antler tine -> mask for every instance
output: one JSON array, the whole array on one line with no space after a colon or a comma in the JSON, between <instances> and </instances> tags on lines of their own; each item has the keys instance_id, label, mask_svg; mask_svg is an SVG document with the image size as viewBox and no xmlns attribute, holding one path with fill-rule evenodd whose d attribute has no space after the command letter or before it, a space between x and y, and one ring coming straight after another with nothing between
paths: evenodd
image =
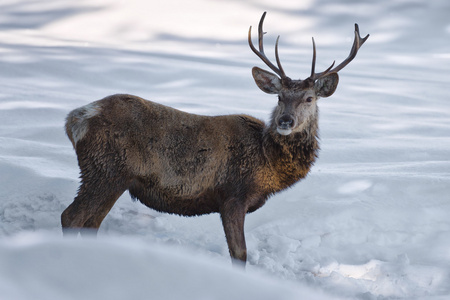
<instances>
[{"instance_id":1,"label":"antler tine","mask_svg":"<svg viewBox=\"0 0 450 300\"><path fill-rule=\"evenodd\" d=\"M276 41L275 48L275 55L277 64L279 69L281 73L280 75L282 78L286 77L285 73L281 65L281 64L278 53L278 44L280 36L278 36Z\"/></svg>"},{"instance_id":2,"label":"antler tine","mask_svg":"<svg viewBox=\"0 0 450 300\"><path fill-rule=\"evenodd\" d=\"M353 44L349 55L344 61L334 68L332 69L334 62L333 63L327 70L323 72L317 73L312 72L311 79L316 80L330 73L336 73L342 69L352 61L356 56L359 49L369 37L369 34L367 35L363 38L361 38L358 24L355 24L355 36ZM315 48L314 41L313 39L313 43L314 49L313 57L315 60Z\"/></svg>"},{"instance_id":3,"label":"antler tine","mask_svg":"<svg viewBox=\"0 0 450 300\"><path fill-rule=\"evenodd\" d=\"M277 74L282 78L285 78L286 76L280 62L278 55L278 41L279 37L278 37L275 48L275 54L278 67L278 68L272 63L270 61L267 57L264 52L263 41L263 34L264 36L263 28L263 24L266 13L267 12L264 12L260 20L258 28L258 37L259 51L255 48L252 42L251 36L251 32L252 26L250 26L248 36L248 42L250 47L255 54L270 68Z\"/></svg>"},{"instance_id":4,"label":"antler tine","mask_svg":"<svg viewBox=\"0 0 450 300\"><path fill-rule=\"evenodd\" d=\"M266 14L266 12L264 12L262 16L258 25L258 37L259 51L262 53L264 53L263 41L263 37L265 33L264 34L263 28L263 24Z\"/></svg>"},{"instance_id":5,"label":"antler tine","mask_svg":"<svg viewBox=\"0 0 450 300\"><path fill-rule=\"evenodd\" d=\"M311 73L310 78L314 80L316 74L315 73L316 56L316 49L314 37L312 37L313 49L313 57L312 62Z\"/></svg>"},{"instance_id":6,"label":"antler tine","mask_svg":"<svg viewBox=\"0 0 450 300\"><path fill-rule=\"evenodd\" d=\"M313 57L311 71L310 79L311 79L314 81L322 76L326 75L331 69L334 66L335 62L334 60L332 64L326 71L319 73L315 73L316 54L316 49L315 42L314 38L312 38L313 48Z\"/></svg>"}]
</instances>

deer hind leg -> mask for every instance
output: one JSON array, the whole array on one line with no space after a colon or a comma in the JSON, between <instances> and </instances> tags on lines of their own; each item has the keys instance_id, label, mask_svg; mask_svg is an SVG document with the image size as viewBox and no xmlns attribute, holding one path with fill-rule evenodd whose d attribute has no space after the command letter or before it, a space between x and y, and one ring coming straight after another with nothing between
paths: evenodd
<instances>
[{"instance_id":1,"label":"deer hind leg","mask_svg":"<svg viewBox=\"0 0 450 300\"><path fill-rule=\"evenodd\" d=\"M61 216L61 222L64 236L77 235L79 231L84 235L85 233L96 234L100 225L117 200L123 193L127 189L123 185L105 178L102 182L85 183L86 181L82 182L77 195L74 200L64 211Z\"/></svg>"}]
</instances>

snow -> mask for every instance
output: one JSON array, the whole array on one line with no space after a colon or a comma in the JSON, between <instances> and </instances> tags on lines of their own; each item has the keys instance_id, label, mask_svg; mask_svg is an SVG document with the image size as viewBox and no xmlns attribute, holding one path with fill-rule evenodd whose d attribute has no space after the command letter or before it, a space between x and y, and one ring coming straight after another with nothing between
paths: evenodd
<instances>
[{"instance_id":1,"label":"snow","mask_svg":"<svg viewBox=\"0 0 450 300\"><path fill-rule=\"evenodd\" d=\"M74 240L62 243L59 239L40 236L24 235L13 239L13 243L3 244L1 249L0 264L5 275L0 283L3 299L167 299L234 299L238 298L259 299L297 299L301 291L310 295L312 300L328 299L321 292L305 287L301 290L291 285L280 283L261 276L250 275L232 269L228 266L216 264L212 261L194 254L188 255L167 247L155 245L151 246L136 240L124 238L99 241L86 240L81 243Z\"/></svg>"},{"instance_id":2,"label":"snow","mask_svg":"<svg viewBox=\"0 0 450 300\"><path fill-rule=\"evenodd\" d=\"M425 1L406 0L356 1L311 0L307 1L242 1L170 0L162 1L126 0L34 1L4 0L0 6L0 237L0 299L139 299L143 298L166 299L423 299L440 300L450 298L450 107L448 92L450 80L450 2L445 0ZM340 83L333 97L320 100L321 151L319 159L308 177L290 189L271 198L263 208L247 216L245 226L249 259L246 272L232 269L220 219L217 214L190 218L158 213L130 200L127 194L121 197L103 223L97 240L62 240L59 215L72 201L78 186L78 168L74 151L63 130L65 116L71 110L114 93L130 93L189 112L208 115L244 113L267 120L277 99L261 92L251 77L251 66L265 67L249 48L246 39L249 25L256 26L263 11L267 11L265 26L266 51L270 56L276 37L280 34L280 56L286 73L294 78L309 76L312 54L311 35L315 38L317 49L317 71L327 68L333 60L342 61L351 49L354 22L359 24L362 36L371 35L353 62L340 72Z\"/></svg>"}]
</instances>

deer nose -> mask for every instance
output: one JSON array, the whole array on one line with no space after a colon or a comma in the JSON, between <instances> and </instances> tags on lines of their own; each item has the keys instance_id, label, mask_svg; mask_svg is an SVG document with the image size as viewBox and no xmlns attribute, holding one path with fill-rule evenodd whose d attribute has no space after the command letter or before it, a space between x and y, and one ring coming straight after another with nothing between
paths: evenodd
<instances>
[{"instance_id":1,"label":"deer nose","mask_svg":"<svg viewBox=\"0 0 450 300\"><path fill-rule=\"evenodd\" d=\"M278 127L281 129L288 129L292 128L294 124L294 120L292 116L287 115L283 115L278 121Z\"/></svg>"}]
</instances>

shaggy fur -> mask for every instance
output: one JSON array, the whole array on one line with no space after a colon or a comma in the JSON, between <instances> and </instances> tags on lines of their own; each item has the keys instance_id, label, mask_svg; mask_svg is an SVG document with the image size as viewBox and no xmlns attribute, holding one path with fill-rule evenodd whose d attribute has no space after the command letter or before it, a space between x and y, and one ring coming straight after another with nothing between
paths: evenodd
<instances>
[{"instance_id":1,"label":"shaggy fur","mask_svg":"<svg viewBox=\"0 0 450 300\"><path fill-rule=\"evenodd\" d=\"M62 224L65 233L86 228L97 229L120 195L127 189L134 199L157 211L189 216L220 212L232 257L245 261L246 254L243 230L245 214L261 207L269 196L290 186L306 176L317 156L318 146L317 109L302 131L286 136L277 133L274 119L267 127L262 121L246 115L234 115L210 117L190 114L130 95L113 95L72 111L67 117L66 132L75 149L81 173L81 184L75 200L62 214ZM278 118L279 111L275 110L273 119Z\"/></svg>"}]
</instances>

